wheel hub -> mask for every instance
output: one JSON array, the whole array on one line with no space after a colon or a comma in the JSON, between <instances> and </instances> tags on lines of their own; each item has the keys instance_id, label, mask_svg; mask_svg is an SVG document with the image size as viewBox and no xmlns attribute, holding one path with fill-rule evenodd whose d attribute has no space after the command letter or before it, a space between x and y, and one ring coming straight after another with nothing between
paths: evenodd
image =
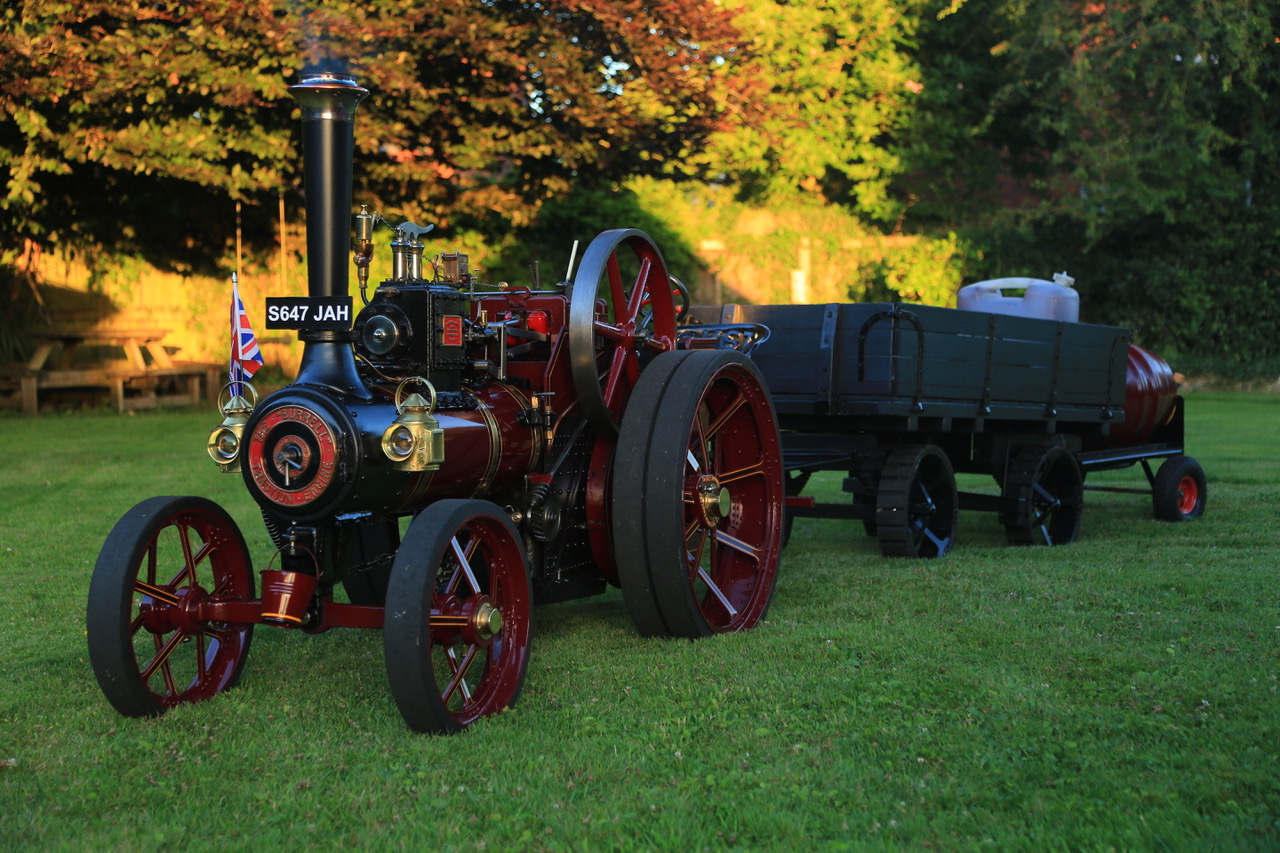
<instances>
[{"instance_id":1,"label":"wheel hub","mask_svg":"<svg viewBox=\"0 0 1280 853\"><path fill-rule=\"evenodd\" d=\"M708 526L715 526L730 513L732 506L732 497L727 487L722 486L714 475L701 475L697 480L694 486L698 509L704 523Z\"/></svg>"},{"instance_id":2,"label":"wheel hub","mask_svg":"<svg viewBox=\"0 0 1280 853\"><path fill-rule=\"evenodd\" d=\"M501 611L489 602L484 602L475 611L472 622L477 635L482 641L490 640L501 632L504 622Z\"/></svg>"},{"instance_id":3,"label":"wheel hub","mask_svg":"<svg viewBox=\"0 0 1280 853\"><path fill-rule=\"evenodd\" d=\"M163 635L178 630L190 634L202 632L204 623L196 617L197 610L209 597L208 593L200 587L189 586L172 591L172 601L145 596L139 606L138 611L142 626L150 633Z\"/></svg>"}]
</instances>

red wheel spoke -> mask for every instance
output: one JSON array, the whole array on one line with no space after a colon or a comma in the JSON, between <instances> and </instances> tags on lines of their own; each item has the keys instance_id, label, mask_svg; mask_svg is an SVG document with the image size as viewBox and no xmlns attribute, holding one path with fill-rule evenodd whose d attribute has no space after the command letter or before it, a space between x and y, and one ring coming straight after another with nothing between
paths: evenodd
<instances>
[{"instance_id":1,"label":"red wheel spoke","mask_svg":"<svg viewBox=\"0 0 1280 853\"><path fill-rule=\"evenodd\" d=\"M639 377L640 372L639 361L631 352L627 352L626 357L623 361L623 370L626 375L626 386L628 389L634 386ZM612 405L612 400L609 404Z\"/></svg>"},{"instance_id":2,"label":"red wheel spoke","mask_svg":"<svg viewBox=\"0 0 1280 853\"><path fill-rule=\"evenodd\" d=\"M441 694L443 701L447 705L456 693L460 691L465 701L470 700L471 696L470 688L465 682L465 677L475 661L479 651L479 647L473 645L468 647L467 653L461 661L457 660L455 651L451 648L445 652L454 676Z\"/></svg>"},{"instance_id":3,"label":"red wheel spoke","mask_svg":"<svg viewBox=\"0 0 1280 853\"><path fill-rule=\"evenodd\" d=\"M609 369L605 377L605 383L602 390L605 406L611 409L616 404L620 389L624 387L620 382L628 372L626 368L631 354L626 348L618 347L613 352Z\"/></svg>"},{"instance_id":4,"label":"red wheel spoke","mask_svg":"<svg viewBox=\"0 0 1280 853\"><path fill-rule=\"evenodd\" d=\"M174 579L170 586L177 586L179 579L185 575L191 585L195 585L197 581L194 570L196 563L190 540L190 526L180 524L177 528L179 534L184 564L184 568Z\"/></svg>"},{"instance_id":5,"label":"red wheel spoke","mask_svg":"<svg viewBox=\"0 0 1280 853\"><path fill-rule=\"evenodd\" d=\"M479 545L479 537L473 537L464 549L459 542L459 538L455 536L450 539L449 547L455 558L457 565L446 586L446 590L451 593L455 593L460 580L465 576L472 594L479 594L480 586L471 566L471 561Z\"/></svg>"},{"instance_id":6,"label":"red wheel spoke","mask_svg":"<svg viewBox=\"0 0 1280 853\"><path fill-rule=\"evenodd\" d=\"M649 291L646 283L652 268L652 261L648 257L642 260L639 273L629 299L626 305L627 319L634 324L639 316L642 304L648 301Z\"/></svg>"},{"instance_id":7,"label":"red wheel spoke","mask_svg":"<svg viewBox=\"0 0 1280 853\"><path fill-rule=\"evenodd\" d=\"M728 422L748 401L740 392L733 403L716 417L715 421L705 428L704 433L705 438L713 438Z\"/></svg>"},{"instance_id":8,"label":"red wheel spoke","mask_svg":"<svg viewBox=\"0 0 1280 853\"><path fill-rule=\"evenodd\" d=\"M754 477L764 476L766 472L764 460L759 460L748 466L732 471L721 473L717 475L718 482L722 485Z\"/></svg>"},{"instance_id":9,"label":"red wheel spoke","mask_svg":"<svg viewBox=\"0 0 1280 853\"><path fill-rule=\"evenodd\" d=\"M753 560L758 561L761 553L761 548L750 544L739 538L731 535L723 531L717 530L713 532L716 542L742 554Z\"/></svg>"},{"instance_id":10,"label":"red wheel spoke","mask_svg":"<svg viewBox=\"0 0 1280 853\"><path fill-rule=\"evenodd\" d=\"M165 587L158 586L154 584L145 582L141 580L135 580L133 587L135 591L168 605L178 605L179 599L176 593Z\"/></svg>"},{"instance_id":11,"label":"red wheel spoke","mask_svg":"<svg viewBox=\"0 0 1280 853\"><path fill-rule=\"evenodd\" d=\"M695 521L692 525L686 528L684 539L686 546L686 553L691 567L700 565L708 536L708 530ZM697 534L701 534L695 547L690 550L689 541Z\"/></svg>"},{"instance_id":12,"label":"red wheel spoke","mask_svg":"<svg viewBox=\"0 0 1280 853\"><path fill-rule=\"evenodd\" d=\"M163 668L165 675L165 680L171 694L176 692L176 688L172 683L172 677L167 664L170 657L187 635L180 631L175 631L168 641L161 646L161 635L155 635L157 653L148 664L140 673L143 683L147 683L155 674L157 670Z\"/></svg>"}]
</instances>

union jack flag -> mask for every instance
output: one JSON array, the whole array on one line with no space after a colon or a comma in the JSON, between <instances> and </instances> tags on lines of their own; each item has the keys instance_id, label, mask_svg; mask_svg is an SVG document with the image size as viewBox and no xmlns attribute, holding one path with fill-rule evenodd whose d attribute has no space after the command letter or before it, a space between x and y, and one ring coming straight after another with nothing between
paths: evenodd
<instances>
[{"instance_id":1,"label":"union jack flag","mask_svg":"<svg viewBox=\"0 0 1280 853\"><path fill-rule=\"evenodd\" d=\"M238 277L232 273L233 295L231 314L231 332L232 338L229 375L231 387L230 392L232 396L241 395L244 391L240 384L249 381L264 362L246 312L238 292Z\"/></svg>"}]
</instances>

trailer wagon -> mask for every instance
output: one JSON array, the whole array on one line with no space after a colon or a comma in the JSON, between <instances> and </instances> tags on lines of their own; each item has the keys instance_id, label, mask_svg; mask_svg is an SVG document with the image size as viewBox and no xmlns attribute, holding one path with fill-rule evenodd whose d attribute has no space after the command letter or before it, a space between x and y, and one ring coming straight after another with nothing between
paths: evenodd
<instances>
[{"instance_id":1,"label":"trailer wagon","mask_svg":"<svg viewBox=\"0 0 1280 853\"><path fill-rule=\"evenodd\" d=\"M954 546L959 509L996 512L1012 543L1058 545L1073 541L1079 529L1087 471L1141 465L1146 472L1157 518L1179 520L1201 514L1207 494L1202 469L1183 453L1183 402L1167 364L1133 344L1126 328L898 303L863 304L693 306L682 334L688 347L734 347L748 351L764 377L777 411L787 475L788 516L859 519L887 556L940 557ZM802 493L812 473L825 470L844 471L845 504L819 504ZM999 495L958 492L956 473L990 474L999 486ZM1165 459L1157 474L1149 467L1152 459Z\"/></svg>"}]
</instances>

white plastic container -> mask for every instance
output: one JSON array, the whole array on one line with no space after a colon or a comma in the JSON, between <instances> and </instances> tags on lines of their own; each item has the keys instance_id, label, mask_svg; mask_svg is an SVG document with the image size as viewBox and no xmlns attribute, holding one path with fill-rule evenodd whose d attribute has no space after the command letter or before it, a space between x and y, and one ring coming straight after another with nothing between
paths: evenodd
<instances>
[{"instance_id":1,"label":"white plastic container","mask_svg":"<svg viewBox=\"0 0 1280 853\"><path fill-rule=\"evenodd\" d=\"M1023 317L1075 322L1079 320L1079 295L1073 286L1075 280L1064 272L1055 274L1052 281L1023 277L1002 278L975 283L962 288L958 294L957 308ZM1007 295L1014 291L1022 291L1022 295Z\"/></svg>"}]
</instances>

